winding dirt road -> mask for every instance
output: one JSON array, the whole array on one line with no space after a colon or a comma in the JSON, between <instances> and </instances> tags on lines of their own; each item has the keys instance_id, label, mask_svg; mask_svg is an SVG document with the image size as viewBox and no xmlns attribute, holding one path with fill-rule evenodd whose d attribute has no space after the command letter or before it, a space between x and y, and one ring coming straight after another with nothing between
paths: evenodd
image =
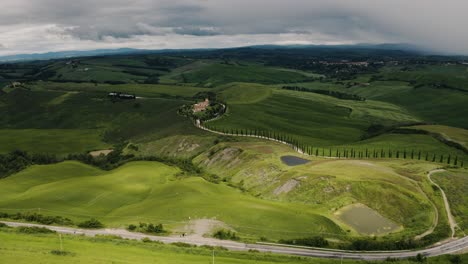
<instances>
[{"instance_id":1,"label":"winding dirt road","mask_svg":"<svg viewBox=\"0 0 468 264\"><path fill-rule=\"evenodd\" d=\"M446 171L443 169L436 169L438 170L433 170L428 173L427 176L428 180L440 190L444 201L446 211L448 218L449 223L452 233L451 237L454 238L455 234L455 229L457 228L457 224L451 212L449 203L445 193L443 189L436 183L431 179L432 174Z\"/></svg>"}]
</instances>

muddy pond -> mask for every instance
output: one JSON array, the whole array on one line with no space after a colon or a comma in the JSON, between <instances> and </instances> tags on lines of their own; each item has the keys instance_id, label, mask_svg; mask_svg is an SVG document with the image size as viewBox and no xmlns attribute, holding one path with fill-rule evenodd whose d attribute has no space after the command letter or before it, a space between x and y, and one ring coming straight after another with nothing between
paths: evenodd
<instances>
[{"instance_id":1,"label":"muddy pond","mask_svg":"<svg viewBox=\"0 0 468 264\"><path fill-rule=\"evenodd\" d=\"M392 221L379 214L379 213L363 204L353 204L340 209L336 214L337 218L347 225L351 227L356 231L361 234L366 235L380 235L396 231L400 229L401 227Z\"/></svg>"},{"instance_id":2,"label":"muddy pond","mask_svg":"<svg viewBox=\"0 0 468 264\"><path fill-rule=\"evenodd\" d=\"M281 161L288 166L296 166L305 164L310 162L310 160L304 159L299 157L287 155L288 156L283 156L281 157Z\"/></svg>"}]
</instances>

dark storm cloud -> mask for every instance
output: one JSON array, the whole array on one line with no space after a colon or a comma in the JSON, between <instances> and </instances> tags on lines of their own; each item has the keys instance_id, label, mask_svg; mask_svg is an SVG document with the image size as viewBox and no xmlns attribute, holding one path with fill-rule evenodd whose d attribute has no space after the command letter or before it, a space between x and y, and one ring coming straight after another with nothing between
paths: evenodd
<instances>
[{"instance_id":1,"label":"dark storm cloud","mask_svg":"<svg viewBox=\"0 0 468 264\"><path fill-rule=\"evenodd\" d=\"M1 53L8 53L62 49L89 49L103 47L178 48L239 46L255 44L336 44L398 42L412 43L441 51L468 53L468 34L464 27L468 24L468 18L464 13L468 8L468 1L460 0L384 0L380 1L370 0L228 0L76 0L72 1L54 0L16 0L14 1L1 1L0 34Z\"/></svg>"}]
</instances>

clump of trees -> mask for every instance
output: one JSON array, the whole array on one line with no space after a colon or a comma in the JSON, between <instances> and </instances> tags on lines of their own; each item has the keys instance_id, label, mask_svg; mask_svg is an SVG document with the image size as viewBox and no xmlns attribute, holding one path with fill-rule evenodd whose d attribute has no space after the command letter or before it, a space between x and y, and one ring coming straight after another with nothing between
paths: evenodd
<instances>
[{"instance_id":1,"label":"clump of trees","mask_svg":"<svg viewBox=\"0 0 468 264\"><path fill-rule=\"evenodd\" d=\"M57 224L58 225L64 225L69 226L74 225L73 221L68 218L66 218L59 216L46 216L41 214L35 213L28 213L30 212L22 213L16 213L12 214L0 212L0 218L16 220L23 220L29 222L34 222L47 225Z\"/></svg>"},{"instance_id":2,"label":"clump of trees","mask_svg":"<svg viewBox=\"0 0 468 264\"><path fill-rule=\"evenodd\" d=\"M320 236L317 236L313 237L306 238L290 239L283 239L279 241L280 243L294 245L298 245L314 247L325 247L329 246L329 242L324 238Z\"/></svg>"},{"instance_id":3,"label":"clump of trees","mask_svg":"<svg viewBox=\"0 0 468 264\"><path fill-rule=\"evenodd\" d=\"M77 226L81 228L85 228L94 229L103 228L104 226L100 221L94 218L91 218L91 219L78 223Z\"/></svg>"},{"instance_id":4,"label":"clump of trees","mask_svg":"<svg viewBox=\"0 0 468 264\"><path fill-rule=\"evenodd\" d=\"M49 164L56 163L60 161L55 155L47 154L30 154L24 151L19 150L15 150L7 154L0 154L0 178L3 178L20 171L26 168L31 165L36 164Z\"/></svg>"},{"instance_id":5,"label":"clump of trees","mask_svg":"<svg viewBox=\"0 0 468 264\"><path fill-rule=\"evenodd\" d=\"M230 230L226 230L222 229L217 231L213 234L213 237L223 240L233 240L235 241L240 239L235 232L234 232Z\"/></svg>"},{"instance_id":6,"label":"clump of trees","mask_svg":"<svg viewBox=\"0 0 468 264\"><path fill-rule=\"evenodd\" d=\"M152 233L157 234L161 234L166 232L162 224L144 223L139 223L138 227L137 225L130 224L127 228L130 231L135 232Z\"/></svg>"}]
</instances>

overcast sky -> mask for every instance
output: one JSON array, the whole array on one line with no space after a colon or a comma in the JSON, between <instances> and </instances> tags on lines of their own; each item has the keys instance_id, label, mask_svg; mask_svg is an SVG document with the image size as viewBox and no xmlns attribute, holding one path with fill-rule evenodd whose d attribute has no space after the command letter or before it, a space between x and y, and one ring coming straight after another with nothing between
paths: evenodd
<instances>
[{"instance_id":1,"label":"overcast sky","mask_svg":"<svg viewBox=\"0 0 468 264\"><path fill-rule=\"evenodd\" d=\"M408 43L443 52L468 54L468 0L205 0L0 0L0 55L6 55L22 53L38 53L50 51L81 50L128 47L150 49L198 48L230 47L263 44L344 44L367 43Z\"/></svg>"}]
</instances>

